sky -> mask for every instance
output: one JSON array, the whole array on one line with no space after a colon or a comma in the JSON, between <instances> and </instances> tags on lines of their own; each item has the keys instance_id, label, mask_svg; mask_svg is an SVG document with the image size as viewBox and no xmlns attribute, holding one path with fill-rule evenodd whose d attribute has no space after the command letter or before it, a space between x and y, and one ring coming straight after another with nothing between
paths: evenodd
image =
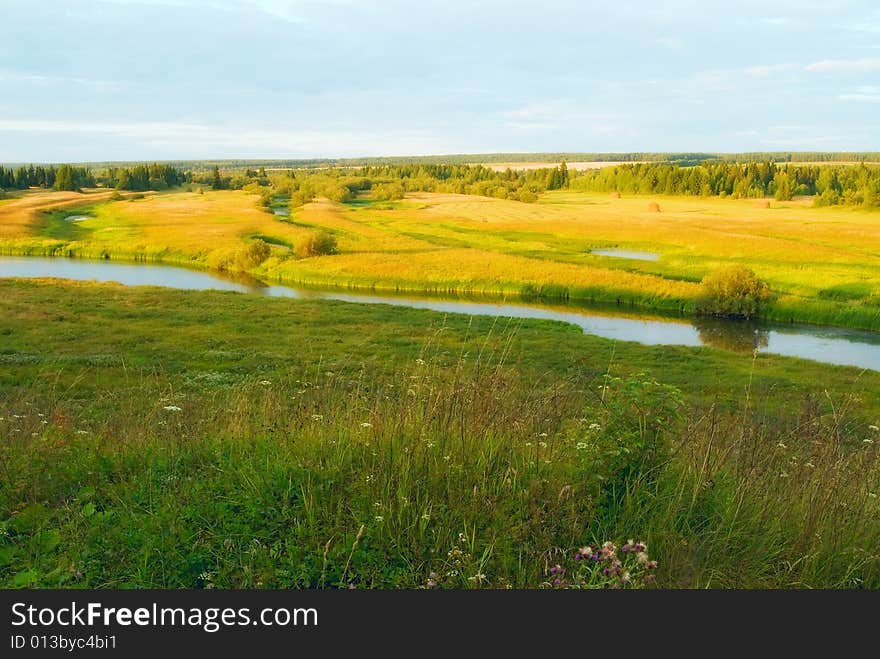
<instances>
[{"instance_id":1,"label":"sky","mask_svg":"<svg viewBox=\"0 0 880 659\"><path fill-rule=\"evenodd\" d=\"M174 159L351 157L362 156L516 152L880 150L880 6L873 0L742 0L716 1L470 0L43 0L0 0L0 162L43 162Z\"/></svg>"}]
</instances>

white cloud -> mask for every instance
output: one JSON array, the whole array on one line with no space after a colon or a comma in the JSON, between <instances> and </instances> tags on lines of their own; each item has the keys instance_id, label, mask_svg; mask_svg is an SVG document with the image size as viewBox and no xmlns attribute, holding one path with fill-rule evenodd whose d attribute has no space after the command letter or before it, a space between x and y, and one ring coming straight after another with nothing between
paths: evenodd
<instances>
[{"instance_id":1,"label":"white cloud","mask_svg":"<svg viewBox=\"0 0 880 659\"><path fill-rule=\"evenodd\" d=\"M10 71L0 71L0 82L25 83L40 86L68 85L87 86L96 89L116 89L129 84L123 81L94 79L75 76L62 76Z\"/></svg>"},{"instance_id":2,"label":"white cloud","mask_svg":"<svg viewBox=\"0 0 880 659\"><path fill-rule=\"evenodd\" d=\"M859 59L828 59L814 62L809 64L804 67L805 70L812 73L842 73L880 71L880 58L863 58Z\"/></svg>"},{"instance_id":3,"label":"white cloud","mask_svg":"<svg viewBox=\"0 0 880 659\"><path fill-rule=\"evenodd\" d=\"M83 122L55 120L0 119L0 133L82 135L127 140L140 146L169 147L178 152L185 151L209 154L221 149L244 149L250 152L282 156L331 156L354 155L374 156L393 154L431 155L461 151L462 147L419 130L399 130L395 131L259 129L236 125L211 125L195 122Z\"/></svg>"}]
</instances>

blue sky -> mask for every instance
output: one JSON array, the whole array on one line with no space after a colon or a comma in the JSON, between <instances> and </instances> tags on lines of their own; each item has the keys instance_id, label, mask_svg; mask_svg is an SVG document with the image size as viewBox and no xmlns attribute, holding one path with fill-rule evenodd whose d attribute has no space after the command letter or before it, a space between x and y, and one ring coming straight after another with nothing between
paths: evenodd
<instances>
[{"instance_id":1,"label":"blue sky","mask_svg":"<svg viewBox=\"0 0 880 659\"><path fill-rule=\"evenodd\" d=\"M215 158L276 158L535 151L683 151L880 150L880 8L875 1L751 0L720 2L467 1L301 0L0 0L0 162Z\"/></svg>"}]
</instances>

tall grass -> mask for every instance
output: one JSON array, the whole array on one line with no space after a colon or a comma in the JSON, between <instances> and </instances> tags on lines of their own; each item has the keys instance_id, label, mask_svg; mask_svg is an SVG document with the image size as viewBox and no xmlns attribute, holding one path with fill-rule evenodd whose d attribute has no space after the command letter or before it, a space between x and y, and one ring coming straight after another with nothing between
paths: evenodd
<instances>
[{"instance_id":1,"label":"tall grass","mask_svg":"<svg viewBox=\"0 0 880 659\"><path fill-rule=\"evenodd\" d=\"M848 409L834 401L809 401L789 420L766 416L747 398L737 412L686 410L677 391L645 377L584 379L576 375L525 381L510 357L507 342L447 358L432 341L419 357L381 375L368 367L331 371L321 362L273 378L230 385L206 381L184 395L166 377L133 371L125 385L79 400L60 387L25 388L3 401L0 425L0 578L6 586L119 587L536 587L548 583L558 558L583 545L639 537L660 562L656 584L667 587L872 587L878 585L878 431L848 421Z\"/></svg>"}]
</instances>

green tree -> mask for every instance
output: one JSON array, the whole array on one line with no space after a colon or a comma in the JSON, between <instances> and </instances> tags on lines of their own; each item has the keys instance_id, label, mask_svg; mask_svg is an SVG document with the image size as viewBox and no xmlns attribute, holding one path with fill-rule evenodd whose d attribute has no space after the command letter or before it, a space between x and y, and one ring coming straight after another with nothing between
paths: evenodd
<instances>
[{"instance_id":1,"label":"green tree","mask_svg":"<svg viewBox=\"0 0 880 659\"><path fill-rule=\"evenodd\" d=\"M758 316L762 305L770 299L769 285L759 279L753 271L743 265L735 264L720 268L707 275L702 281L703 297L699 304L700 311L716 316L742 318L752 318Z\"/></svg>"},{"instance_id":2,"label":"green tree","mask_svg":"<svg viewBox=\"0 0 880 659\"><path fill-rule=\"evenodd\" d=\"M793 190L790 178L787 172L776 173L774 180L776 183L775 199L779 201L787 201L792 199L793 195Z\"/></svg>"},{"instance_id":3,"label":"green tree","mask_svg":"<svg viewBox=\"0 0 880 659\"><path fill-rule=\"evenodd\" d=\"M60 165L57 171L53 188L59 191L74 191L78 190L73 174L73 170L70 165Z\"/></svg>"}]
</instances>

